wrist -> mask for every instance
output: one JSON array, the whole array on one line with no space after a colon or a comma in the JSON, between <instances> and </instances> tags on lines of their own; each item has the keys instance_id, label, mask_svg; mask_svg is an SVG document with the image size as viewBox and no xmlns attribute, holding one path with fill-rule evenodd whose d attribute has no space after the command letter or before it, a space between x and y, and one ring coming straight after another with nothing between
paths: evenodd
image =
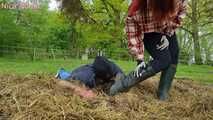
<instances>
[{"instance_id":1,"label":"wrist","mask_svg":"<svg viewBox=\"0 0 213 120\"><path fill-rule=\"evenodd\" d=\"M144 59L144 55L142 54L138 54L137 56L136 54L136 59L139 60L143 61Z\"/></svg>"}]
</instances>

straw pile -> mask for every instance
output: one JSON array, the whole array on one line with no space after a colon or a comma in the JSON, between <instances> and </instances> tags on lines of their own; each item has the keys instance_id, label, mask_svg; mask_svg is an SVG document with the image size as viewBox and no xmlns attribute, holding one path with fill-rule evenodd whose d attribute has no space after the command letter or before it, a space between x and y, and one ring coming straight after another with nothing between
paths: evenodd
<instances>
[{"instance_id":1,"label":"straw pile","mask_svg":"<svg viewBox=\"0 0 213 120\"><path fill-rule=\"evenodd\" d=\"M53 120L143 120L204 120L213 119L213 86L200 85L189 80L175 80L174 85L171 91L171 96L167 102L161 102L156 99L156 92L158 83L157 78L153 78L133 88L130 92L121 94L114 97L109 97L103 94L99 94L97 99L88 101L80 98L67 91L62 89L57 86L54 79L50 75L36 74L27 76L7 75L0 75L0 120L5 120L9 119L16 120L46 120L44 119Z\"/></svg>"}]
</instances>

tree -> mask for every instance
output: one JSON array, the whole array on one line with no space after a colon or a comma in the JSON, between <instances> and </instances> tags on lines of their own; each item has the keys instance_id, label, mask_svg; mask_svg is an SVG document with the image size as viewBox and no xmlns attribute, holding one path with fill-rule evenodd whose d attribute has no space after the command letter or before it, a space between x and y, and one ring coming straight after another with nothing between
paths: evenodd
<instances>
[{"instance_id":1,"label":"tree","mask_svg":"<svg viewBox=\"0 0 213 120\"><path fill-rule=\"evenodd\" d=\"M195 60L196 64L202 64L203 62L201 48L202 50L201 41L204 38L202 37L206 37L212 34L213 33L212 29L206 30L208 29L204 29L209 25L210 26L212 26L213 21L212 17L212 13L211 11L213 10L212 6L213 4L212 0L190 0L189 3L189 8L186 20L185 19L186 24L181 28L184 30L189 34L191 35L193 42L193 48ZM201 31L204 30L206 31Z\"/></svg>"},{"instance_id":2,"label":"tree","mask_svg":"<svg viewBox=\"0 0 213 120\"><path fill-rule=\"evenodd\" d=\"M72 1L72 5L71 2L66 0L62 0L62 8L63 12L64 10L66 11L66 15L73 19L74 20L71 20L72 24L79 24L83 27L78 27L81 28L85 28L81 30L85 39L86 39L85 42L88 41L88 43L92 43L90 45L94 44L95 43L101 43L98 45L103 45L102 48L106 48L106 46L119 45L116 47L126 47L125 41L126 41L124 36L125 36L123 31L124 27L124 20L123 20L126 14L127 8L128 5L126 0L81 0L83 1L76 0ZM93 21L92 23L87 21L82 21L83 17L84 19L88 18ZM75 4L80 7L71 7ZM72 8L71 12L67 9L69 9ZM79 13L77 14L77 18L74 13ZM63 3L67 3L64 7ZM79 10L82 12L77 12ZM74 23L72 22L75 21Z\"/></svg>"},{"instance_id":3,"label":"tree","mask_svg":"<svg viewBox=\"0 0 213 120\"><path fill-rule=\"evenodd\" d=\"M68 15L68 17L72 22L76 22L78 20L91 23L92 23L96 22L92 19L84 8L82 4L81 0L59 0L57 1L61 1L61 11L67 15Z\"/></svg>"}]
</instances>

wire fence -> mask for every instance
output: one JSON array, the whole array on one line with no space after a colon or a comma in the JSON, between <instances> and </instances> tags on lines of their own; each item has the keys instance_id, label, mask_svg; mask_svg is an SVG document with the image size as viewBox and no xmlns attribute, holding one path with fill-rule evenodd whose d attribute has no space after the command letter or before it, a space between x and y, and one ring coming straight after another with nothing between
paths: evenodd
<instances>
[{"instance_id":1,"label":"wire fence","mask_svg":"<svg viewBox=\"0 0 213 120\"><path fill-rule=\"evenodd\" d=\"M105 56L116 59L130 60L134 58L128 54L128 50L120 50L122 51L116 50L118 51L101 49L91 48L84 48L86 49L75 48L65 49L49 48L27 47L8 46L0 46L0 57L1 57L20 58L36 60L41 59L55 59L62 58L66 59L73 58L77 58L86 59L93 58L98 55L101 56Z\"/></svg>"},{"instance_id":2,"label":"wire fence","mask_svg":"<svg viewBox=\"0 0 213 120\"><path fill-rule=\"evenodd\" d=\"M117 47L114 51L113 49L109 50L104 49L90 48L81 49L79 48L62 49L54 48L45 48L31 47L27 47L19 46L21 47L15 46L4 46L0 45L0 57L6 57L16 59L29 59L33 61L37 60L46 59L54 59L52 60L59 59L71 59L73 58L85 60L92 58L93 58L96 56L105 56L112 59L119 60L126 60L131 61L135 59L128 53L128 49L117 49ZM190 57L184 54L180 54L180 62L186 64L190 64ZM146 59L150 59L149 55L146 53L145 52Z\"/></svg>"}]
</instances>

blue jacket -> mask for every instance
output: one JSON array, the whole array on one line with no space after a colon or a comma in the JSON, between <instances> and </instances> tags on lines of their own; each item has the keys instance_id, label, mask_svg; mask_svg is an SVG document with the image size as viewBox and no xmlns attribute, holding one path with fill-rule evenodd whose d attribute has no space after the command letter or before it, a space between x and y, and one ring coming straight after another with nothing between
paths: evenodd
<instances>
[{"instance_id":1,"label":"blue jacket","mask_svg":"<svg viewBox=\"0 0 213 120\"><path fill-rule=\"evenodd\" d=\"M96 86L95 81L95 75L94 70L92 66L93 65L84 65L78 68L71 72L73 73L71 74L70 79L77 80L79 80L87 86L91 88L94 88Z\"/></svg>"},{"instance_id":2,"label":"blue jacket","mask_svg":"<svg viewBox=\"0 0 213 120\"><path fill-rule=\"evenodd\" d=\"M79 67L71 72L66 71L64 68L61 68L57 73L56 78L58 78L62 80L79 80L87 86L91 88L95 87L95 75L92 65L84 65L80 67Z\"/></svg>"},{"instance_id":3,"label":"blue jacket","mask_svg":"<svg viewBox=\"0 0 213 120\"><path fill-rule=\"evenodd\" d=\"M108 60L104 57L97 56L93 64L84 65L77 68L71 72L68 72L63 69L63 68L59 70L56 77L63 80L79 80L87 86L91 88L94 88L96 85L95 79L98 78L104 80L108 79L107 80L111 79L111 78L116 76L117 73L123 73L123 72L116 64L111 61Z\"/></svg>"}]
</instances>

